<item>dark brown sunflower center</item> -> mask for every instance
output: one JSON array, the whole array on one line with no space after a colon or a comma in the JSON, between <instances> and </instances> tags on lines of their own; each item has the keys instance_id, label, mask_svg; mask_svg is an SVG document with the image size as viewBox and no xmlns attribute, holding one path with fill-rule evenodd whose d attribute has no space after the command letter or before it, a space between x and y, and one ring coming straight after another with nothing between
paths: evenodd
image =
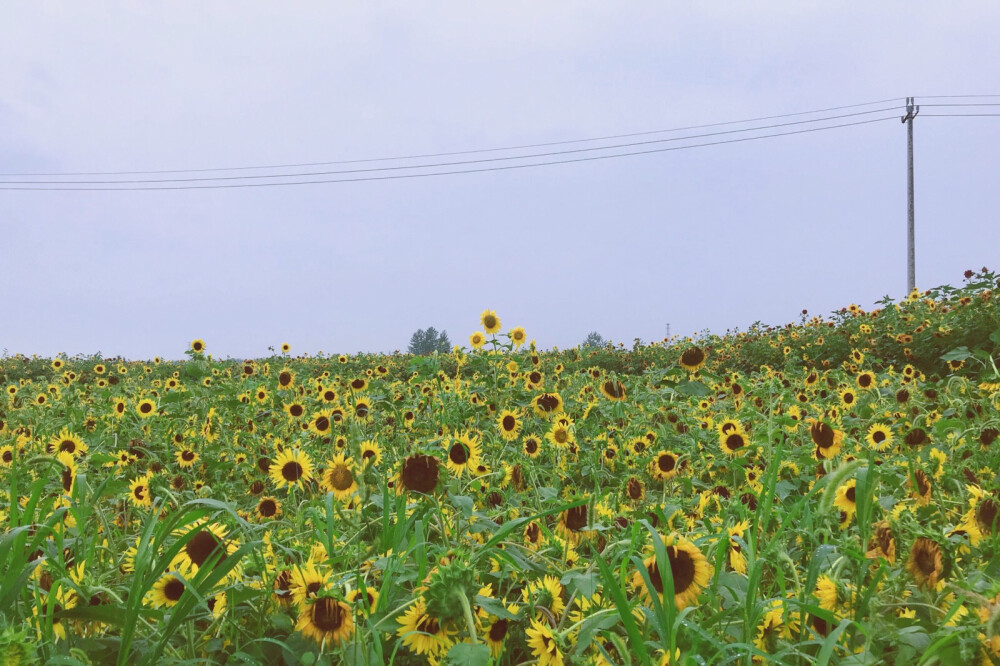
<instances>
[{"instance_id":1,"label":"dark brown sunflower center","mask_svg":"<svg viewBox=\"0 0 1000 666\"><path fill-rule=\"evenodd\" d=\"M265 499L260 502L258 508L259 514L265 517L271 517L275 515L277 508L276 502L271 499Z\"/></svg>"},{"instance_id":2,"label":"dark brown sunflower center","mask_svg":"<svg viewBox=\"0 0 1000 666\"><path fill-rule=\"evenodd\" d=\"M300 463L293 461L289 461L284 464L281 471L282 477L287 481L292 482L296 482L303 476L304 470Z\"/></svg>"},{"instance_id":3,"label":"dark brown sunflower center","mask_svg":"<svg viewBox=\"0 0 1000 666\"><path fill-rule=\"evenodd\" d=\"M932 548L923 544L917 551L915 559L917 567L922 574L929 576L935 572L936 566L936 558Z\"/></svg>"},{"instance_id":4,"label":"dark brown sunflower center","mask_svg":"<svg viewBox=\"0 0 1000 666\"><path fill-rule=\"evenodd\" d=\"M59 451L73 453L76 449L76 444L73 440L67 439L61 442L59 447Z\"/></svg>"},{"instance_id":5,"label":"dark brown sunflower center","mask_svg":"<svg viewBox=\"0 0 1000 666\"><path fill-rule=\"evenodd\" d=\"M282 386L286 386L290 384L292 380L292 375L288 371L279 373L279 384Z\"/></svg>"},{"instance_id":6,"label":"dark brown sunflower center","mask_svg":"<svg viewBox=\"0 0 1000 666\"><path fill-rule=\"evenodd\" d=\"M705 359L705 353L700 347L692 347L685 350L682 354L680 359L682 364L689 367L693 367L701 364Z\"/></svg>"},{"instance_id":7,"label":"dark brown sunflower center","mask_svg":"<svg viewBox=\"0 0 1000 666\"><path fill-rule=\"evenodd\" d=\"M319 416L315 421L315 427L318 431L323 432L330 428L330 421L328 417L324 416Z\"/></svg>"},{"instance_id":8,"label":"dark brown sunflower center","mask_svg":"<svg viewBox=\"0 0 1000 666\"><path fill-rule=\"evenodd\" d=\"M847 499L853 504L856 500L856 489L853 485L847 489L845 494Z\"/></svg>"},{"instance_id":9,"label":"dark brown sunflower center","mask_svg":"<svg viewBox=\"0 0 1000 666\"><path fill-rule=\"evenodd\" d=\"M620 382L609 380L604 383L603 387L607 395L611 396L613 398L622 398L625 394L625 388Z\"/></svg>"},{"instance_id":10,"label":"dark brown sunflower center","mask_svg":"<svg viewBox=\"0 0 1000 666\"><path fill-rule=\"evenodd\" d=\"M468 460L469 456L469 452L466 446L462 442L457 442L449 449L449 458L455 465L464 465Z\"/></svg>"},{"instance_id":11,"label":"dark brown sunflower center","mask_svg":"<svg viewBox=\"0 0 1000 666\"><path fill-rule=\"evenodd\" d=\"M673 470L675 466L676 462L672 455L662 455L658 457L658 465L659 469L663 472L669 472Z\"/></svg>"},{"instance_id":12,"label":"dark brown sunflower center","mask_svg":"<svg viewBox=\"0 0 1000 666\"><path fill-rule=\"evenodd\" d=\"M582 530L587 523L587 507L584 505L567 509L565 516L565 524L568 529L575 532Z\"/></svg>"},{"instance_id":13,"label":"dark brown sunflower center","mask_svg":"<svg viewBox=\"0 0 1000 666\"><path fill-rule=\"evenodd\" d=\"M194 452L187 450L183 451L181 456L183 460L189 462L194 460L195 456Z\"/></svg>"},{"instance_id":14,"label":"dark brown sunflower center","mask_svg":"<svg viewBox=\"0 0 1000 666\"><path fill-rule=\"evenodd\" d=\"M164 585L163 592L164 596L169 600L176 603L180 598L184 591L184 584L178 578L172 578Z\"/></svg>"},{"instance_id":15,"label":"dark brown sunflower center","mask_svg":"<svg viewBox=\"0 0 1000 666\"><path fill-rule=\"evenodd\" d=\"M627 493L631 499L636 500L642 497L643 489L641 483L635 478L629 480L627 487Z\"/></svg>"},{"instance_id":16,"label":"dark brown sunflower center","mask_svg":"<svg viewBox=\"0 0 1000 666\"><path fill-rule=\"evenodd\" d=\"M525 441L525 451L529 454L534 454L538 449L538 442L533 439L529 439Z\"/></svg>"},{"instance_id":17,"label":"dark brown sunflower center","mask_svg":"<svg viewBox=\"0 0 1000 666\"><path fill-rule=\"evenodd\" d=\"M332 599L324 597L316 600L311 609L310 614L313 625L318 629L324 632L333 632L341 628L347 618L347 614L339 603Z\"/></svg>"},{"instance_id":18,"label":"dark brown sunflower center","mask_svg":"<svg viewBox=\"0 0 1000 666\"><path fill-rule=\"evenodd\" d=\"M830 448L834 442L834 430L827 424L822 422L818 422L810 427L810 434L813 441L819 448Z\"/></svg>"},{"instance_id":19,"label":"dark brown sunflower center","mask_svg":"<svg viewBox=\"0 0 1000 666\"><path fill-rule=\"evenodd\" d=\"M437 484L439 473L439 464L437 459L430 456L417 454L408 458L404 461L400 476L404 487L409 490L426 494L431 492Z\"/></svg>"},{"instance_id":20,"label":"dark brown sunflower center","mask_svg":"<svg viewBox=\"0 0 1000 666\"><path fill-rule=\"evenodd\" d=\"M439 632L440 626L437 620L429 616L424 616L417 625L417 630L428 634L435 635Z\"/></svg>"},{"instance_id":21,"label":"dark brown sunflower center","mask_svg":"<svg viewBox=\"0 0 1000 666\"><path fill-rule=\"evenodd\" d=\"M195 565L200 566L210 557L215 550L221 546L221 543L214 533L206 529L201 529L193 538L189 540L185 546L185 551L189 558Z\"/></svg>"},{"instance_id":22,"label":"dark brown sunflower center","mask_svg":"<svg viewBox=\"0 0 1000 666\"><path fill-rule=\"evenodd\" d=\"M683 593L690 587L694 580L695 574L695 563L690 553L686 551L673 546L667 547L667 552L673 578L675 594Z\"/></svg>"},{"instance_id":23,"label":"dark brown sunflower center","mask_svg":"<svg viewBox=\"0 0 1000 666\"><path fill-rule=\"evenodd\" d=\"M490 329L494 329L497 325L497 318L492 315L487 315L483 320L483 324L485 328Z\"/></svg>"},{"instance_id":24,"label":"dark brown sunflower center","mask_svg":"<svg viewBox=\"0 0 1000 666\"><path fill-rule=\"evenodd\" d=\"M502 426L504 430L509 432L513 430L516 426L516 418L511 415L506 415L502 420Z\"/></svg>"},{"instance_id":25,"label":"dark brown sunflower center","mask_svg":"<svg viewBox=\"0 0 1000 666\"><path fill-rule=\"evenodd\" d=\"M976 517L978 521L983 527L986 532L992 533L1000 513L1000 507L996 501L992 499L987 499L980 504L977 509Z\"/></svg>"},{"instance_id":26,"label":"dark brown sunflower center","mask_svg":"<svg viewBox=\"0 0 1000 666\"><path fill-rule=\"evenodd\" d=\"M344 491L351 487L354 482L353 475L350 469L343 465L339 465L330 470L329 477L330 485L339 491Z\"/></svg>"},{"instance_id":27,"label":"dark brown sunflower center","mask_svg":"<svg viewBox=\"0 0 1000 666\"><path fill-rule=\"evenodd\" d=\"M140 405L140 411L143 413L149 413L152 409L152 405L148 403L144 403Z\"/></svg>"},{"instance_id":28,"label":"dark brown sunflower center","mask_svg":"<svg viewBox=\"0 0 1000 666\"><path fill-rule=\"evenodd\" d=\"M551 394L542 394L537 400L538 407L543 411L547 412L555 410L559 405L559 398Z\"/></svg>"},{"instance_id":29,"label":"dark brown sunflower center","mask_svg":"<svg viewBox=\"0 0 1000 666\"><path fill-rule=\"evenodd\" d=\"M736 451L745 446L745 441L742 435L738 433L732 433L726 439L726 447L731 451Z\"/></svg>"},{"instance_id":30,"label":"dark brown sunflower center","mask_svg":"<svg viewBox=\"0 0 1000 666\"><path fill-rule=\"evenodd\" d=\"M494 642L499 642L503 640L507 633L508 625L508 621L505 619L499 619L491 625L489 633L490 640Z\"/></svg>"},{"instance_id":31,"label":"dark brown sunflower center","mask_svg":"<svg viewBox=\"0 0 1000 666\"><path fill-rule=\"evenodd\" d=\"M886 434L880 430L876 430L872 435L872 439L875 443L879 444L886 440Z\"/></svg>"}]
</instances>

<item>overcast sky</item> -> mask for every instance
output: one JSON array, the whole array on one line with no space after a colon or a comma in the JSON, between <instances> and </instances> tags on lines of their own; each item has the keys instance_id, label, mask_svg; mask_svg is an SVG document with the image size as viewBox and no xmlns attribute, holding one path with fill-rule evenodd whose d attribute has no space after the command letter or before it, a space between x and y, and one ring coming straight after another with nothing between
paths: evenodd
<instances>
[{"instance_id":1,"label":"overcast sky","mask_svg":"<svg viewBox=\"0 0 1000 666\"><path fill-rule=\"evenodd\" d=\"M545 167L427 178L269 188L119 192L0 191L0 349L29 354L83 353L178 358L196 336L219 356L253 357L287 340L295 353L404 350L412 331L432 324L466 346L482 309L495 309L506 327L520 325L543 347L577 345L591 329L618 341L662 339L668 322L674 334L796 320L802 308L820 314L855 302L867 308L884 295L905 296L906 132L899 120L690 150ZM921 99L930 95L1000 94L1000 2L835 3L794 1L759 3L506 2L502 3L7 2L0 6L0 173L164 170L330 161L470 150L586 138L790 113L916 95L919 103L1000 101ZM930 112L1000 112L1000 107L924 107L915 123L917 284L960 283L965 268L1000 267L1000 118L933 118ZM902 109L838 121L902 115Z\"/></svg>"}]
</instances>

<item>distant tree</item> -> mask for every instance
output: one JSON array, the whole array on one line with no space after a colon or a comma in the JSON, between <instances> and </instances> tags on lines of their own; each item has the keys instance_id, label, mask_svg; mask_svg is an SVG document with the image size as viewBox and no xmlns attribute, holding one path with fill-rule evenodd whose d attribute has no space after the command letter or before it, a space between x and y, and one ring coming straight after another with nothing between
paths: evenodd
<instances>
[{"instance_id":1,"label":"distant tree","mask_svg":"<svg viewBox=\"0 0 1000 666\"><path fill-rule=\"evenodd\" d=\"M408 349L408 353L416 355L427 355L437 352L444 354L450 352L452 347L446 331L442 331L439 333L435 327L431 326L426 329L419 329L412 334Z\"/></svg>"},{"instance_id":2,"label":"distant tree","mask_svg":"<svg viewBox=\"0 0 1000 666\"><path fill-rule=\"evenodd\" d=\"M587 336L581 345L581 347L588 348L601 348L607 346L607 341L596 331L592 331Z\"/></svg>"}]
</instances>

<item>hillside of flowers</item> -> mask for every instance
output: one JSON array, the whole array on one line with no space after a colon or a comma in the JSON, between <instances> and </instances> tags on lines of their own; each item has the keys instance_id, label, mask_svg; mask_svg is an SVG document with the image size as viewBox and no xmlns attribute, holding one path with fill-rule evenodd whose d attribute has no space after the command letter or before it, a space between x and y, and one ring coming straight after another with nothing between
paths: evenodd
<instances>
[{"instance_id":1,"label":"hillside of flowers","mask_svg":"<svg viewBox=\"0 0 1000 666\"><path fill-rule=\"evenodd\" d=\"M794 324L628 345L541 351L545 343L490 309L471 319L467 342L447 355L296 356L292 340L270 356L240 362L201 338L189 342L185 360L3 356L0 361L0 660L4 664L525 664L1000 664L1000 284L994 272L968 271L960 283L819 317L806 313Z\"/></svg>"}]
</instances>

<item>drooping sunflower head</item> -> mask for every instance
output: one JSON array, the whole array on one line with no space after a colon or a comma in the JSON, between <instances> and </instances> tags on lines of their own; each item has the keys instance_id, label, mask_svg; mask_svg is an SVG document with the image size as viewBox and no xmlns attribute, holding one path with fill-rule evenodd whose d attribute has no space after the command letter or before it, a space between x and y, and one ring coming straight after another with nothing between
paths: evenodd
<instances>
[{"instance_id":1,"label":"drooping sunflower head","mask_svg":"<svg viewBox=\"0 0 1000 666\"><path fill-rule=\"evenodd\" d=\"M679 364L685 369L690 372L694 372L701 368L705 363L707 356L706 352L701 347L695 346L691 346L683 351L679 359Z\"/></svg>"}]
</instances>

